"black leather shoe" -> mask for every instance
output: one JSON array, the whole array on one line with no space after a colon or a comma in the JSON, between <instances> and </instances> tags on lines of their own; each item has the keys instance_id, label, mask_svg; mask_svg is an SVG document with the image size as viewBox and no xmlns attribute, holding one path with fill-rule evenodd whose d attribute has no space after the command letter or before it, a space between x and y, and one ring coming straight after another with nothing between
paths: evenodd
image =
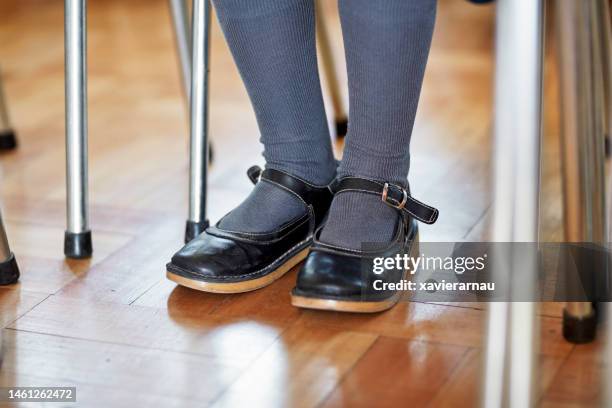
<instances>
[{"instance_id":1,"label":"black leather shoe","mask_svg":"<svg viewBox=\"0 0 612 408\"><path fill-rule=\"evenodd\" d=\"M224 230L216 226L207 228L204 232L187 244L173 256L171 261L167 266L167 277L180 285L203 291L217 293L238 293L250 291L266 286L282 276L307 256L314 230L326 214L333 196L328 186L315 186L286 173L271 169L262 170L255 165L246 172L254 183L264 180L290 192L302 200L307 208L307 213L269 233L243 233Z\"/></svg>"},{"instance_id":2,"label":"black leather shoe","mask_svg":"<svg viewBox=\"0 0 612 408\"><path fill-rule=\"evenodd\" d=\"M363 248L359 250L343 248L321 242L317 239L322 226L315 232L314 243L307 258L298 275L296 287L292 291L292 305L304 308L352 312L369 313L387 310L397 303L402 294L391 285L399 283L406 278L407 270L395 268L386 270L380 274L374 274L375 258L394 258L398 255L418 257L418 235L417 220L430 224L434 223L438 216L438 211L410 197L409 192L401 186L348 176L332 184L331 188L335 195L350 191L357 191L380 196L382 201L398 210L399 221L392 242L382 248Z\"/></svg>"}]
</instances>

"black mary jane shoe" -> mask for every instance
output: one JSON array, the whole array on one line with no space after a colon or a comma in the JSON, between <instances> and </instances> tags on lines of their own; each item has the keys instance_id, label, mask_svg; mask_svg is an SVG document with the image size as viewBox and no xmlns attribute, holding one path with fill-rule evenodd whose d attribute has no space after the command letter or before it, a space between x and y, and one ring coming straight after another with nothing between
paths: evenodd
<instances>
[{"instance_id":1,"label":"black mary jane shoe","mask_svg":"<svg viewBox=\"0 0 612 408\"><path fill-rule=\"evenodd\" d=\"M392 241L383 248L363 248L359 250L344 248L324 243L317 239L322 227L315 232L314 242L306 261L299 272L296 285L291 294L292 305L303 308L348 312L369 313L384 311L395 305L401 297L401 292L388 284L398 284L405 278L408 271L401 269L389 269L380 274L374 274L374 259L384 257L394 258L398 255L418 257L418 233L417 220L430 224L434 223L438 216L438 211L412 198L407 190L397 185L354 177L345 177L332 184L331 189L335 194L352 191L357 191L380 196L383 202L398 210L399 221Z\"/></svg>"},{"instance_id":2,"label":"black mary jane shoe","mask_svg":"<svg viewBox=\"0 0 612 408\"><path fill-rule=\"evenodd\" d=\"M204 232L187 244L173 256L171 262L167 264L167 278L181 285L206 292L219 293L238 293L252 291L268 285L282 276L307 256L314 230L326 214L333 196L328 186L314 186L300 179L283 172L271 169L262 170L254 165L246 172L253 183L268 182L293 194L302 200L307 208L307 212L302 216L281 226L277 230L264 233L244 233L225 230L217 226L207 228Z\"/></svg>"}]
</instances>

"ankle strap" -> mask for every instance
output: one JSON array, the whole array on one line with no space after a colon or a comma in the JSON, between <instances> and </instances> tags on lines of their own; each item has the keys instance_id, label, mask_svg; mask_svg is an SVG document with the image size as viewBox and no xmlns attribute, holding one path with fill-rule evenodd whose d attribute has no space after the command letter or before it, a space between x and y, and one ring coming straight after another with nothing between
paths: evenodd
<instances>
[{"instance_id":1,"label":"ankle strap","mask_svg":"<svg viewBox=\"0 0 612 408\"><path fill-rule=\"evenodd\" d=\"M386 204L400 211L413 217L418 220L427 224L432 224L436 222L439 213L438 210L423 203L411 197L409 191L401 186L390 183L386 183L355 177L346 177L336 180L330 185L330 189L334 195L344 191L357 191L380 196L382 201Z\"/></svg>"},{"instance_id":2,"label":"ankle strap","mask_svg":"<svg viewBox=\"0 0 612 408\"><path fill-rule=\"evenodd\" d=\"M280 186L290 191L298 196L308 204L318 205L318 201L327 199L331 200L332 194L328 186L316 186L289 174L284 172L272 169L267 169L263 170L256 165L251 167L247 170L247 174L250 180L255 184L261 180L264 179Z\"/></svg>"}]
</instances>

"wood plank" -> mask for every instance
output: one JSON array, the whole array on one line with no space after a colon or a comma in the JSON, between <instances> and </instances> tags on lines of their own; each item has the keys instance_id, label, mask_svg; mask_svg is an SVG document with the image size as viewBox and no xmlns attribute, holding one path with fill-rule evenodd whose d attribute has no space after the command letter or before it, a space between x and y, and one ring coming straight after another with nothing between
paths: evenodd
<instances>
[{"instance_id":1,"label":"wood plank","mask_svg":"<svg viewBox=\"0 0 612 408\"><path fill-rule=\"evenodd\" d=\"M565 302L540 302L537 304L538 308L538 314L542 316L555 317L559 318L562 317ZM485 310L487 306L487 303L481 302L425 302L428 303L442 305L459 307L482 310Z\"/></svg>"},{"instance_id":2,"label":"wood plank","mask_svg":"<svg viewBox=\"0 0 612 408\"><path fill-rule=\"evenodd\" d=\"M347 330L378 333L384 336L403 338L468 347L482 347L484 327L485 312L481 310L415 302L402 302L387 312L371 316L307 311L299 318L307 324L312 325L330 325ZM541 319L541 342L546 345L542 351L545 355L561 357L567 355L572 346L563 339L561 333L561 319L544 316Z\"/></svg>"},{"instance_id":3,"label":"wood plank","mask_svg":"<svg viewBox=\"0 0 612 408\"><path fill-rule=\"evenodd\" d=\"M464 356L456 369L446 383L440 388L429 407L457 408L469 406L479 406L481 395L483 358L483 352L478 349L471 349ZM538 374L539 386L539 395L542 395L549 386L560 367L563 362L563 358L541 355L539 358Z\"/></svg>"},{"instance_id":4,"label":"wood plank","mask_svg":"<svg viewBox=\"0 0 612 408\"><path fill-rule=\"evenodd\" d=\"M6 326L44 300L48 295L44 293L33 292L21 290L10 290L10 287L0 287L0 328Z\"/></svg>"},{"instance_id":5,"label":"wood plank","mask_svg":"<svg viewBox=\"0 0 612 408\"><path fill-rule=\"evenodd\" d=\"M224 295L206 293L178 286L165 278L134 302L134 305L146 306L192 313L194 311L203 315L208 314L213 315L218 319L229 321L243 320L246 315L252 321L268 324L284 326L298 318L301 313L300 309L290 306L290 290L294 287L298 266L265 289L240 294Z\"/></svg>"},{"instance_id":6,"label":"wood plank","mask_svg":"<svg viewBox=\"0 0 612 408\"><path fill-rule=\"evenodd\" d=\"M19 256L39 257L54 260L64 261L63 246L63 240L65 227L59 227L45 226L26 223L16 223L9 221L5 223L8 232L12 251ZM125 245L132 237L125 234L105 232L98 232L93 239L94 239L95 250L92 258L81 262L90 266L94 265L104 259L111 253Z\"/></svg>"},{"instance_id":7,"label":"wood plank","mask_svg":"<svg viewBox=\"0 0 612 408\"><path fill-rule=\"evenodd\" d=\"M145 403L156 406L202 405L210 402L239 375L241 367L220 362L210 357L189 353L160 350L84 340L11 330L4 330L4 355L2 369L0 373L0 386L76 386L76 396L79 406L141 406Z\"/></svg>"},{"instance_id":8,"label":"wood plank","mask_svg":"<svg viewBox=\"0 0 612 408\"><path fill-rule=\"evenodd\" d=\"M99 205L90 205L91 214L90 227L95 235L99 231L132 235L143 231L156 223L159 219L168 215L163 213L122 207ZM11 196L2 199L4 219L20 224L29 224L60 228L66 228L66 209L64 200L32 200L27 198Z\"/></svg>"},{"instance_id":9,"label":"wood plank","mask_svg":"<svg viewBox=\"0 0 612 408\"><path fill-rule=\"evenodd\" d=\"M603 336L600 336L595 342L588 344L580 345L576 345L563 364L554 378L543 399L542 402L549 405L558 403L561 404L576 403L586 406L601 406L602 389L604 385L602 378L604 373L604 355L602 352L604 345Z\"/></svg>"},{"instance_id":10,"label":"wood plank","mask_svg":"<svg viewBox=\"0 0 612 408\"><path fill-rule=\"evenodd\" d=\"M89 267L89 263L76 260L65 260L49 259L27 256L23 256L20 254L17 259L21 274L18 284L5 287L11 289L19 291L32 291L41 293L54 294L71 281L87 272Z\"/></svg>"},{"instance_id":11,"label":"wood plank","mask_svg":"<svg viewBox=\"0 0 612 408\"><path fill-rule=\"evenodd\" d=\"M227 296L201 292L177 285L176 283L164 277L131 304L138 306L144 306L154 308L191 311L202 315L203 316L213 313L221 304L230 298Z\"/></svg>"},{"instance_id":12,"label":"wood plank","mask_svg":"<svg viewBox=\"0 0 612 408\"><path fill-rule=\"evenodd\" d=\"M113 301L127 304L131 303L160 280L165 274L165 265L170 259L173 253L182 246L182 220L175 217L162 220L156 225L145 231L108 257L104 261L93 267L85 274L72 281L61 290L57 295L75 298L89 298L93 300Z\"/></svg>"},{"instance_id":13,"label":"wood plank","mask_svg":"<svg viewBox=\"0 0 612 408\"><path fill-rule=\"evenodd\" d=\"M372 334L348 332L328 327L307 327L296 324L288 329L264 354L239 377L237 381L214 402L213 407L259 406L264 407L311 407L318 406L328 394L332 392L344 376L373 344L377 336Z\"/></svg>"},{"instance_id":14,"label":"wood plank","mask_svg":"<svg viewBox=\"0 0 612 408\"><path fill-rule=\"evenodd\" d=\"M380 337L372 347L344 379L340 385L322 406L329 407L342 406L363 407L393 407L409 405L417 407L426 406L451 373L466 352L466 347L436 344L384 337Z\"/></svg>"},{"instance_id":15,"label":"wood plank","mask_svg":"<svg viewBox=\"0 0 612 408\"><path fill-rule=\"evenodd\" d=\"M155 349L192 353L216 358L221 362L246 365L258 356L274 342L285 327L277 327L244 318L239 320L227 321L208 314L205 318L195 310L176 310L172 308L164 310L99 301L95 302L52 295L8 327L13 329L53 335L106 342Z\"/></svg>"}]
</instances>

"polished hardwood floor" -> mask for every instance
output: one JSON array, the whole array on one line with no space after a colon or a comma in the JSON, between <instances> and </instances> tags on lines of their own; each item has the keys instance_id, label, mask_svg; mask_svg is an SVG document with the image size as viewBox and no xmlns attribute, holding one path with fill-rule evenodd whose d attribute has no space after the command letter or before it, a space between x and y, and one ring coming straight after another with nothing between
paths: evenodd
<instances>
[{"instance_id":1,"label":"polished hardwood floor","mask_svg":"<svg viewBox=\"0 0 612 408\"><path fill-rule=\"evenodd\" d=\"M164 0L91 0L89 7L89 98L91 220L96 255L83 262L63 258L64 205L63 2L56 0L3 0L0 5L0 62L14 126L19 132L20 149L0 156L0 193L10 241L22 269L21 283L0 289L0 319L3 329L3 358L0 385L76 386L79 405L89 407L132 406L324 406L405 406L464 407L478 404L486 304L402 303L387 313L365 316L297 310L289 305L289 291L294 284L295 270L264 290L233 296L210 295L182 288L164 279L164 264L181 245L186 208L187 154L187 121L167 4ZM449 241L486 239L490 206L490 152L493 8L451 0L441 0L436 30L412 144L411 181L415 196L440 208L439 223L421 228L423 241ZM218 25L213 26L211 81L211 131L216 157L210 171L209 217L214 221L240 201L251 187L243 171L252 163L262 163L255 119ZM543 304L540 310L541 334L539 403L544 407L585 407L598 405L603 364L601 339L590 345L573 346L561 337L561 304ZM548 241L562 238L557 113L554 64L546 64L546 107L541 223L541 236ZM334 1L325 4L336 55L343 55ZM342 57L338 63L342 84L345 80Z\"/></svg>"}]
</instances>

